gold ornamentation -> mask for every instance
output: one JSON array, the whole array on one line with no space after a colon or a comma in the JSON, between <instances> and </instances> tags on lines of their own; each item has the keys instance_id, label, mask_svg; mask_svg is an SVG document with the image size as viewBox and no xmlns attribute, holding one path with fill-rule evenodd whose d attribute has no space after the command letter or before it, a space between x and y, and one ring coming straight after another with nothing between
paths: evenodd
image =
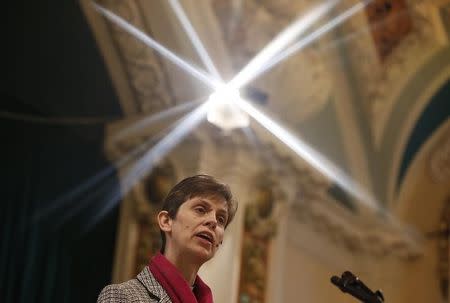
<instances>
[{"instance_id":1,"label":"gold ornamentation","mask_svg":"<svg viewBox=\"0 0 450 303\"><path fill-rule=\"evenodd\" d=\"M175 176L173 168L170 164L166 163L155 168L149 176L142 181L143 186L140 187L143 192L142 198L136 200L135 209L135 215L137 220L138 230L138 237L134 270L136 274L140 272L143 267L147 265L150 257L160 250L161 246L161 241L160 230L156 218L158 213L162 207L162 203L165 197L175 183Z\"/></svg>"},{"instance_id":2,"label":"gold ornamentation","mask_svg":"<svg viewBox=\"0 0 450 303\"><path fill-rule=\"evenodd\" d=\"M404 0L377 0L369 3L369 4L366 8L366 12L375 44L380 60L383 61L387 58L392 51L400 42L412 29L412 21L407 8L406 4Z\"/></svg>"},{"instance_id":3,"label":"gold ornamentation","mask_svg":"<svg viewBox=\"0 0 450 303\"><path fill-rule=\"evenodd\" d=\"M277 224L274 218L274 213L275 201L273 191L272 193L273 183L260 176L257 185L255 186L254 199L245 209L245 219L243 240L242 257L239 294L239 302L244 303L260 303L264 302L267 277L269 250L271 239L275 236L277 229Z\"/></svg>"}]
</instances>

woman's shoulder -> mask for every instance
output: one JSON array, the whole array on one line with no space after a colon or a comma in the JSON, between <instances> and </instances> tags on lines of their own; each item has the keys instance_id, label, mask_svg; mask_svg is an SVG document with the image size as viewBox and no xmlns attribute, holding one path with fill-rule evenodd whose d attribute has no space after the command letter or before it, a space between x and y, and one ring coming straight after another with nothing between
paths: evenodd
<instances>
[{"instance_id":1,"label":"woman's shoulder","mask_svg":"<svg viewBox=\"0 0 450 303\"><path fill-rule=\"evenodd\" d=\"M122 284L115 284L107 285L107 286L103 288L98 297L97 302L97 303L118 302L126 302L126 299L125 292L123 289Z\"/></svg>"},{"instance_id":2,"label":"woman's shoulder","mask_svg":"<svg viewBox=\"0 0 450 303\"><path fill-rule=\"evenodd\" d=\"M126 302L158 302L157 300L153 300L146 289L139 280L135 278L119 284L111 284L104 287L99 296L96 303L103 303Z\"/></svg>"}]
</instances>

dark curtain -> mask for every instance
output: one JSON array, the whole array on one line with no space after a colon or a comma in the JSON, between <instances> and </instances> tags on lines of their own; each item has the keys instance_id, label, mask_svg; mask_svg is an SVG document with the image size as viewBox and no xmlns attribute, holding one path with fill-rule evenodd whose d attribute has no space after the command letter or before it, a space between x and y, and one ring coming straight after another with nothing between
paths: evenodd
<instances>
[{"instance_id":1,"label":"dark curtain","mask_svg":"<svg viewBox=\"0 0 450 303\"><path fill-rule=\"evenodd\" d=\"M100 155L102 131L92 126L86 129L92 136L90 140L78 136L63 128L6 121L1 120L2 137L7 143L2 152L4 164L1 183L4 191L1 215L1 252L0 265L1 277L0 286L1 302L94 302L101 287L110 282L117 216L117 206L100 218L96 217L109 203L107 193L101 193L93 198L89 197L108 180L111 193L118 189L118 183L114 174L73 198L66 197L74 189L109 165Z\"/></svg>"},{"instance_id":2,"label":"dark curtain","mask_svg":"<svg viewBox=\"0 0 450 303\"><path fill-rule=\"evenodd\" d=\"M60 1L53 0L43 2L11 1L5 6L2 30L3 50L7 52L2 55L3 78L1 82L0 109L1 166L0 243L0 302L94 302L101 288L110 282L114 252L118 212L118 204L109 204L113 193L117 193L119 187L116 172L103 153L104 129L105 123L121 117L121 110L97 47L77 1ZM109 171L106 177L88 187L80 187L104 170ZM76 195L70 195L76 189L81 189Z\"/></svg>"}]
</instances>

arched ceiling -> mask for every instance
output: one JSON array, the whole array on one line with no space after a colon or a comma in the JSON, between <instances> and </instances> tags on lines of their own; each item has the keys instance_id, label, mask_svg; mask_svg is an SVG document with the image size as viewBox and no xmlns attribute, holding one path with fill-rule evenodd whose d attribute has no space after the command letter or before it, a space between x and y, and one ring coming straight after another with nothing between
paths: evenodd
<instances>
[{"instance_id":1,"label":"arched ceiling","mask_svg":"<svg viewBox=\"0 0 450 303\"><path fill-rule=\"evenodd\" d=\"M397 6L396 1L373 1L367 8L348 0L341 1L299 36L298 41L325 28L345 12L359 7L355 14L288 59L249 83L241 92L272 117L295 136L317 150L368 192L374 194L378 207L388 207L396 201L395 191L397 179L409 165L412 153L420 148L420 144L411 145L416 139L417 129L429 127L430 120L415 119L423 115L433 116L434 127L419 140L424 143L448 117L449 105L440 95L421 97L419 93L446 81L434 75L445 73L449 65L449 26L445 21L448 11L449 1L398 1L403 5ZM209 96L212 90L170 62L163 56L106 19L86 1L82 3L108 67L126 116L125 120L108 126L110 137L106 143L109 151L120 150L110 139L122 128L192 100L201 101ZM295 1L201 1L185 0L179 2L223 77L228 80L282 30L323 2ZM120 16L150 37L198 68L204 66L189 38L167 1L123 1L103 0L98 3ZM256 123L252 121L251 128L260 147L256 152L250 149L245 136L238 132L224 134L210 126L203 124L191 134L195 142L209 150L220 144L231 144L261 160L267 150L271 150L274 158L285 159L298 167L308 166L310 173L316 169ZM356 213L368 206L357 199L333 196L337 191L330 190L328 194L343 205L357 205ZM126 139L130 142L139 142L153 136L156 130L149 127ZM214 158L221 163L233 163L232 153L224 153L226 158ZM186 112L181 110L162 124L169 125ZM426 111L440 101L439 117ZM283 176L293 173L283 165L284 171L275 171ZM196 167L203 167L202 158L205 153L200 153ZM182 158L188 154L189 150L173 152ZM299 174L291 174L294 182L302 182ZM330 188L336 187L336 180L327 180ZM420 103L424 112L409 109L417 108ZM402 31L390 31L398 26L403 27ZM380 9L384 10L381 15L372 15Z\"/></svg>"}]
</instances>

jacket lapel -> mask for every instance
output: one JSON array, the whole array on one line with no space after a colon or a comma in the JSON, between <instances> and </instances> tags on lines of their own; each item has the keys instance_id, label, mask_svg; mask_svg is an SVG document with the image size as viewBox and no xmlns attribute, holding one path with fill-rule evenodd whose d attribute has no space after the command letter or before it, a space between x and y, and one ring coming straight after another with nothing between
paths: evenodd
<instances>
[{"instance_id":1,"label":"jacket lapel","mask_svg":"<svg viewBox=\"0 0 450 303\"><path fill-rule=\"evenodd\" d=\"M171 303L171 299L163 288L154 277L147 266L145 266L145 268L137 275L137 279L144 285L149 292L149 293L158 298L160 303Z\"/></svg>"}]
</instances>

